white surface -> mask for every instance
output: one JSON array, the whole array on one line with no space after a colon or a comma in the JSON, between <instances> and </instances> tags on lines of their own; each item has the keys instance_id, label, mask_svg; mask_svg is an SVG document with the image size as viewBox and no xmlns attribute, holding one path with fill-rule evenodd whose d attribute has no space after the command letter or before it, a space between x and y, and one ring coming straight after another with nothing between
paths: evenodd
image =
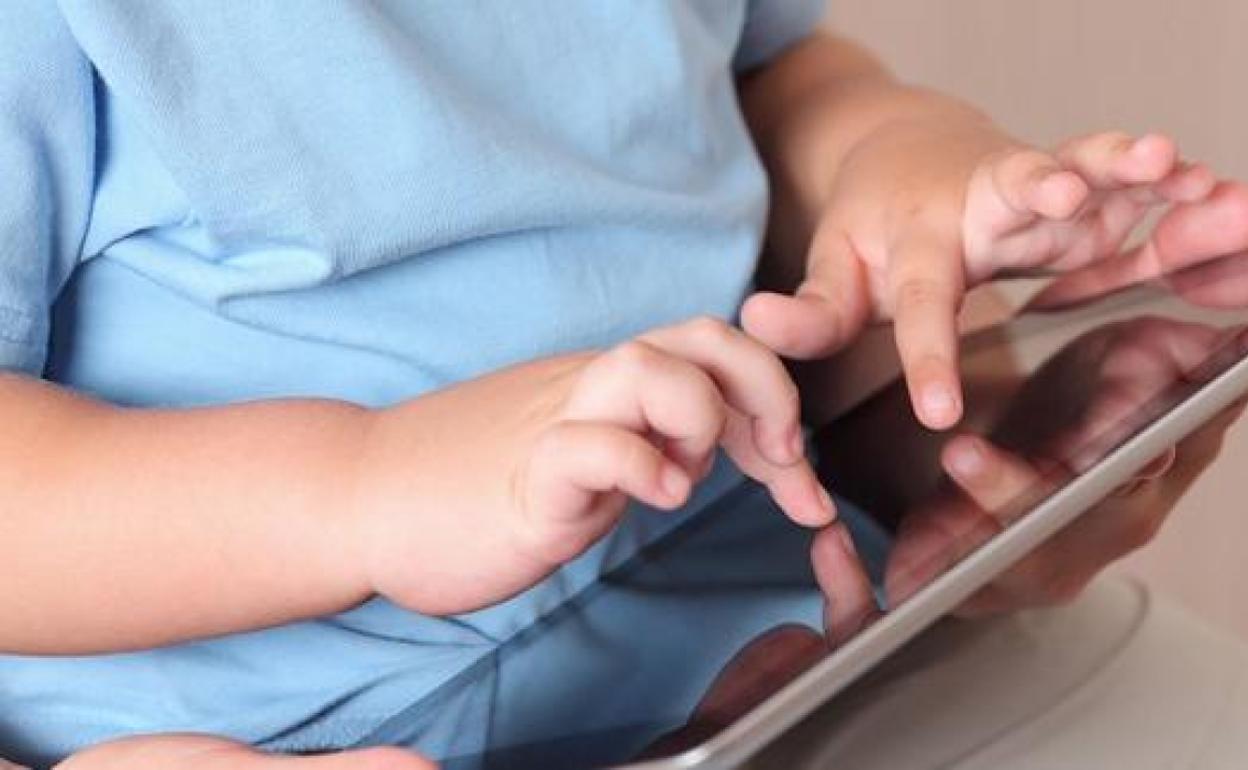
<instances>
[{"instance_id":1,"label":"white surface","mask_svg":"<svg viewBox=\"0 0 1248 770\"><path fill-rule=\"evenodd\" d=\"M946 621L885 664L749 763L749 770L934 770L1068 770L1072 768L1129 768L1133 770L1226 770L1243 767L1248 750L1248 733L1241 728L1248 716L1248 645L1131 582L1112 580L1100 582L1077 603L1056 611L1024 612L981 623Z\"/></svg>"}]
</instances>

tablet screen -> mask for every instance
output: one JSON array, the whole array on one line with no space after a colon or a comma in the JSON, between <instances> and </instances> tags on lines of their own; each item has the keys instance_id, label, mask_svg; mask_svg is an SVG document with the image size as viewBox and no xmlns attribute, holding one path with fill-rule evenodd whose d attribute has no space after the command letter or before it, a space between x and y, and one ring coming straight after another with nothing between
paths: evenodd
<instances>
[{"instance_id":1,"label":"tablet screen","mask_svg":"<svg viewBox=\"0 0 1248 770\"><path fill-rule=\"evenodd\" d=\"M447 768L598 768L678 754L711 738L890 611L920 594L925 586L1021 518L1043 500L1244 357L1248 314L1207 311L1140 290L1067 313L1028 317L965 341L963 356L968 418L955 434L936 435L918 427L901 384L892 385L813 437L821 477L834 494L872 584L867 592L830 592L833 611L811 565L812 534L787 522L757 485L742 482L703 511L535 625L520 633L372 736L370 743L420 742L432 709L451 722L463 749L438 757ZM967 495L947 474L950 439L970 434L1017 459L1027 471L1026 482L990 502Z\"/></svg>"}]
</instances>

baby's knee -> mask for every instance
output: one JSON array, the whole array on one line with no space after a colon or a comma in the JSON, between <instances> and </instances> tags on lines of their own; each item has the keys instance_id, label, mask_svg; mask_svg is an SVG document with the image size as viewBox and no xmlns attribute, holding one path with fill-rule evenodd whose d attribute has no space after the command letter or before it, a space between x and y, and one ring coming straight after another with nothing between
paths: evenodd
<instances>
[{"instance_id":1,"label":"baby's knee","mask_svg":"<svg viewBox=\"0 0 1248 770\"><path fill-rule=\"evenodd\" d=\"M238 742L213 736L194 734L170 734L119 739L95 746L73 755L56 766L55 770L167 770L174 767L184 770L268 770L271 764L281 763L282 770L432 770L436 765L412 753L398 748L382 747L319 755L292 757L288 755L266 754ZM0 770L9 770L1 764Z\"/></svg>"},{"instance_id":2,"label":"baby's knee","mask_svg":"<svg viewBox=\"0 0 1248 770\"><path fill-rule=\"evenodd\" d=\"M189 770L206 770L217 767L237 766L238 760L246 760L256 753L251 748L231 740L207 735L191 734L168 734L123 738L102 743L76 753L55 766L55 770L142 770L173 767L185 768Z\"/></svg>"}]
</instances>

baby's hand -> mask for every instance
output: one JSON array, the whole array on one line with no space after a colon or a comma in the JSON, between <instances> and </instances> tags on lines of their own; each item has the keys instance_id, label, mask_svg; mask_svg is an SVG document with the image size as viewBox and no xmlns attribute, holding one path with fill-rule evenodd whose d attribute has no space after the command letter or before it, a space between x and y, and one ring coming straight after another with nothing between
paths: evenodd
<instances>
[{"instance_id":1,"label":"baby's hand","mask_svg":"<svg viewBox=\"0 0 1248 770\"><path fill-rule=\"evenodd\" d=\"M693 485L707 474L720 445L745 473L766 485L784 512L801 525L820 526L833 520L834 508L804 456L796 389L779 359L762 345L721 321L702 319L654 331L606 352L572 355L517 366L379 413L359 468L354 520L359 524L354 542L372 589L409 608L436 614L463 612L498 602L530 586L589 547L613 526L631 499L668 511L687 502Z\"/></svg>"},{"instance_id":2,"label":"baby's hand","mask_svg":"<svg viewBox=\"0 0 1248 770\"><path fill-rule=\"evenodd\" d=\"M957 313L966 290L1003 273L1070 271L1119 254L1126 239L1153 206L1205 200L1214 188L1215 178L1206 168L1181 162L1174 142L1160 134L1134 138L1123 134L1103 133L1070 140L1051 153L1020 145L973 112L941 103L935 96L930 114L891 123L859 142L843 160L833 180L809 250L805 279L793 297L764 292L751 298L742 312L745 329L783 355L799 358L822 357L846 345L871 321L894 320L898 348L917 416L929 427L940 429L954 425L961 417L962 403L957 364Z\"/></svg>"}]
</instances>

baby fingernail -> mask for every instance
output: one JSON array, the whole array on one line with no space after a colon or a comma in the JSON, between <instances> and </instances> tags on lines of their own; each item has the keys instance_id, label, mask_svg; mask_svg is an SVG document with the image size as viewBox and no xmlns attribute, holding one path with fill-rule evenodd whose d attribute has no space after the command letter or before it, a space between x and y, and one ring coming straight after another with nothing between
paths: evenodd
<instances>
[{"instance_id":1,"label":"baby fingernail","mask_svg":"<svg viewBox=\"0 0 1248 770\"><path fill-rule=\"evenodd\" d=\"M1058 187L1065 184L1067 172L1063 169L1057 169L1045 173L1038 181L1037 186L1047 190Z\"/></svg>"},{"instance_id":2,"label":"baby fingernail","mask_svg":"<svg viewBox=\"0 0 1248 770\"><path fill-rule=\"evenodd\" d=\"M757 423L756 433L759 437L760 449L767 460L775 465L787 466L798 462L805 456L805 443L801 423L795 423L788 428L759 435L762 429L762 423Z\"/></svg>"},{"instance_id":3,"label":"baby fingernail","mask_svg":"<svg viewBox=\"0 0 1248 770\"><path fill-rule=\"evenodd\" d=\"M688 481L683 471L673 465L668 465L661 471L660 484L665 494L669 499L678 500L683 499L687 492Z\"/></svg>"},{"instance_id":4,"label":"baby fingernail","mask_svg":"<svg viewBox=\"0 0 1248 770\"><path fill-rule=\"evenodd\" d=\"M957 401L952 391L944 385L930 385L924 389L922 397L922 404L924 411L929 419L938 422L943 423L955 417L957 408Z\"/></svg>"},{"instance_id":5,"label":"baby fingernail","mask_svg":"<svg viewBox=\"0 0 1248 770\"><path fill-rule=\"evenodd\" d=\"M835 517L837 513L837 509L834 500L826 489L819 485L818 491L820 502L825 512L831 517Z\"/></svg>"},{"instance_id":6,"label":"baby fingernail","mask_svg":"<svg viewBox=\"0 0 1248 770\"><path fill-rule=\"evenodd\" d=\"M805 444L802 429L800 424L794 424L789 433L788 438L788 450L790 461L795 462L803 457L805 453Z\"/></svg>"},{"instance_id":7,"label":"baby fingernail","mask_svg":"<svg viewBox=\"0 0 1248 770\"><path fill-rule=\"evenodd\" d=\"M857 556L857 550L850 532L845 526L840 526L838 529L838 534L848 554L852 556Z\"/></svg>"},{"instance_id":8,"label":"baby fingernail","mask_svg":"<svg viewBox=\"0 0 1248 770\"><path fill-rule=\"evenodd\" d=\"M962 441L950 458L951 470L959 477L965 479L975 479L983 473L985 465L985 460L982 449L975 440Z\"/></svg>"},{"instance_id":9,"label":"baby fingernail","mask_svg":"<svg viewBox=\"0 0 1248 770\"><path fill-rule=\"evenodd\" d=\"M1150 145L1158 138L1153 135L1147 135L1136 138L1133 142L1130 148L1129 152L1137 156L1145 156L1149 153Z\"/></svg>"}]
</instances>

